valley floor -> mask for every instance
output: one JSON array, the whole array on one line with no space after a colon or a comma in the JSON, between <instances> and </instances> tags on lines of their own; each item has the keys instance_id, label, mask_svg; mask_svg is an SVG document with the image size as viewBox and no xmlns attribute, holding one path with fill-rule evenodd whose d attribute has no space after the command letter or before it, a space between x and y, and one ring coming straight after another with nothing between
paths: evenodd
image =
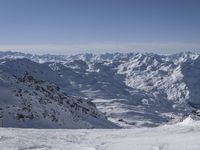
<instances>
[{"instance_id":1,"label":"valley floor","mask_svg":"<svg viewBox=\"0 0 200 150\"><path fill-rule=\"evenodd\" d=\"M165 126L154 128L125 129L101 129L67 130L69 129L63 130L59 129L53 130L39 129L25 129L3 128L0 129L0 150L200 150L200 128L199 124L195 125L195 123L190 125L189 126L187 122L182 124Z\"/></svg>"}]
</instances>

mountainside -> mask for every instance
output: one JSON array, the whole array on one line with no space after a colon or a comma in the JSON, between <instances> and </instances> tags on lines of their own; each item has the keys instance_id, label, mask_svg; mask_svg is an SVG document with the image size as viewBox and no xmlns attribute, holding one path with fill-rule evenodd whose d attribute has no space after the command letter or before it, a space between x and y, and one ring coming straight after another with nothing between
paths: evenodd
<instances>
[{"instance_id":1,"label":"mountainside","mask_svg":"<svg viewBox=\"0 0 200 150\"><path fill-rule=\"evenodd\" d=\"M94 54L82 54L70 56L58 55L35 55L10 52L0 52L0 70L9 74L18 77L27 72L37 80L45 80L58 86L64 91L70 95L77 96L88 97L93 99L100 111L105 112L109 119L123 127L146 126L155 126L172 122L177 122L192 112L196 111L200 106L200 67L200 61L199 54L188 52L171 55L167 56L154 54L148 54L130 53L124 54L120 53L96 55Z\"/></svg>"},{"instance_id":2,"label":"mountainside","mask_svg":"<svg viewBox=\"0 0 200 150\"><path fill-rule=\"evenodd\" d=\"M99 128L117 128L117 126L107 120L102 113L97 110L95 106L90 100L79 97L75 97L69 96L64 93L56 86L47 82L40 80L36 80L30 75L26 74L20 77L12 76L11 75L1 71L0 74L0 116L3 116L3 127L14 127L37 128Z\"/></svg>"}]
</instances>

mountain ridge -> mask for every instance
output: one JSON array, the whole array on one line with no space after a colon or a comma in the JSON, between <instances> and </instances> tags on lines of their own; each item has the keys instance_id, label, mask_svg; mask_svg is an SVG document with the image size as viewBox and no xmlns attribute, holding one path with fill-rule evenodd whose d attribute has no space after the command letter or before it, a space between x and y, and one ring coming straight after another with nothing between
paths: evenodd
<instances>
[{"instance_id":1,"label":"mountain ridge","mask_svg":"<svg viewBox=\"0 0 200 150\"><path fill-rule=\"evenodd\" d=\"M84 99L80 97L75 97L69 96L65 93L62 92L58 86L51 84L46 81L34 79L27 71L22 77L13 76L0 72L0 92L1 96L0 101L0 114L3 118L3 126L6 127L34 128L68 128L72 129L89 128L118 128L117 126L107 120L107 118L102 113L97 110L95 105L88 99Z\"/></svg>"}]
</instances>

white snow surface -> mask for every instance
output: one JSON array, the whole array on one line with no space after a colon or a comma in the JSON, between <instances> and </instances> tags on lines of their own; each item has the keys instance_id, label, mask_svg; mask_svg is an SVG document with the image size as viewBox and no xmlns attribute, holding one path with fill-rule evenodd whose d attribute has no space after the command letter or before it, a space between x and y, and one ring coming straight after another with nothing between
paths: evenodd
<instances>
[{"instance_id":1,"label":"white snow surface","mask_svg":"<svg viewBox=\"0 0 200 150\"><path fill-rule=\"evenodd\" d=\"M0 149L3 150L123 150L186 150L199 150L200 144L200 126L190 126L189 124L181 125L174 125L162 126L154 128L148 128L126 129L80 129L75 130L63 129L26 129L4 128L0 128Z\"/></svg>"}]
</instances>

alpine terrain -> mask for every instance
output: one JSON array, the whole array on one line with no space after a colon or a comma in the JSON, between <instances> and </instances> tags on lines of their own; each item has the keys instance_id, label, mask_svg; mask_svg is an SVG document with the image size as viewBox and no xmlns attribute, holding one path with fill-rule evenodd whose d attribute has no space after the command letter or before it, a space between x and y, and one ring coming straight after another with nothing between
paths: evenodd
<instances>
[{"instance_id":1,"label":"alpine terrain","mask_svg":"<svg viewBox=\"0 0 200 150\"><path fill-rule=\"evenodd\" d=\"M1 88L1 111L6 119L5 125L10 126L17 126L19 119L22 127L36 127L39 123L41 128L46 126L56 128L90 128L94 127L109 128L120 126L121 127L129 128L146 126L147 127L152 127L164 124L170 124L178 122L190 115L193 119L198 119L198 110L200 106L200 67L200 59L199 54L190 52L179 53L172 55L166 55L131 53L81 54L68 56L64 55L35 55L13 52L0 52ZM94 106L95 103L99 111ZM110 121L106 120L107 116Z\"/></svg>"}]
</instances>

